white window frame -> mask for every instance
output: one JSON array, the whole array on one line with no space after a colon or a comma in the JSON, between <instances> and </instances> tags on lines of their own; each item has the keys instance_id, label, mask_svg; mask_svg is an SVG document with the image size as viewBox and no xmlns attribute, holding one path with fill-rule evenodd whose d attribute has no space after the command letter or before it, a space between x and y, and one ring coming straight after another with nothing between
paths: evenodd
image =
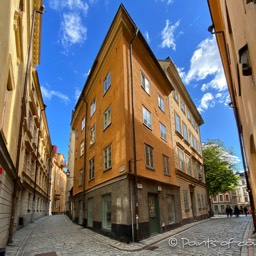
<instances>
[{"instance_id":1,"label":"white window frame","mask_svg":"<svg viewBox=\"0 0 256 256\"><path fill-rule=\"evenodd\" d=\"M167 156L163 154L162 156L163 160L163 166L164 174L166 175L170 175L170 158Z\"/></svg>"},{"instance_id":2,"label":"white window frame","mask_svg":"<svg viewBox=\"0 0 256 256\"><path fill-rule=\"evenodd\" d=\"M181 102L180 107L183 113L186 114L186 109L185 104L182 99Z\"/></svg>"},{"instance_id":3,"label":"white window frame","mask_svg":"<svg viewBox=\"0 0 256 256\"><path fill-rule=\"evenodd\" d=\"M90 108L90 117L94 116L93 115L96 111L96 98L95 96L91 103Z\"/></svg>"},{"instance_id":4,"label":"white window frame","mask_svg":"<svg viewBox=\"0 0 256 256\"><path fill-rule=\"evenodd\" d=\"M185 171L184 166L184 153L179 147L178 149L178 154L179 162L179 166L180 170L184 172Z\"/></svg>"},{"instance_id":5,"label":"white window frame","mask_svg":"<svg viewBox=\"0 0 256 256\"><path fill-rule=\"evenodd\" d=\"M166 126L160 122L160 136L163 140L167 141L167 137Z\"/></svg>"},{"instance_id":6,"label":"white window frame","mask_svg":"<svg viewBox=\"0 0 256 256\"><path fill-rule=\"evenodd\" d=\"M80 144L80 157L84 155L84 140L82 140Z\"/></svg>"},{"instance_id":7,"label":"white window frame","mask_svg":"<svg viewBox=\"0 0 256 256\"><path fill-rule=\"evenodd\" d=\"M106 76L103 83L104 94L108 91L111 85L111 76L110 71Z\"/></svg>"},{"instance_id":8,"label":"white window frame","mask_svg":"<svg viewBox=\"0 0 256 256\"><path fill-rule=\"evenodd\" d=\"M188 131L187 126L183 121L183 137L187 142L188 140Z\"/></svg>"},{"instance_id":9,"label":"white window frame","mask_svg":"<svg viewBox=\"0 0 256 256\"><path fill-rule=\"evenodd\" d=\"M144 124L149 128L152 129L152 120L151 113L148 109L143 106L142 107L143 123Z\"/></svg>"},{"instance_id":10,"label":"white window frame","mask_svg":"<svg viewBox=\"0 0 256 256\"><path fill-rule=\"evenodd\" d=\"M154 148L147 144L145 144L145 163L147 168L154 169Z\"/></svg>"},{"instance_id":11,"label":"white window frame","mask_svg":"<svg viewBox=\"0 0 256 256\"><path fill-rule=\"evenodd\" d=\"M95 157L94 157L90 159L89 162L89 180L90 180L94 179L95 175L94 177L95 173Z\"/></svg>"},{"instance_id":12,"label":"white window frame","mask_svg":"<svg viewBox=\"0 0 256 256\"><path fill-rule=\"evenodd\" d=\"M150 85L149 81L146 76L145 76L143 72L141 72L141 85L144 90L149 94L150 94Z\"/></svg>"},{"instance_id":13,"label":"white window frame","mask_svg":"<svg viewBox=\"0 0 256 256\"><path fill-rule=\"evenodd\" d=\"M90 145L94 144L96 139L96 123L94 123L90 130Z\"/></svg>"},{"instance_id":14,"label":"white window frame","mask_svg":"<svg viewBox=\"0 0 256 256\"><path fill-rule=\"evenodd\" d=\"M158 106L164 113L165 111L165 107L164 100L159 94L158 97Z\"/></svg>"},{"instance_id":15,"label":"white window frame","mask_svg":"<svg viewBox=\"0 0 256 256\"><path fill-rule=\"evenodd\" d=\"M175 130L179 133L181 134L181 119L179 115L175 112Z\"/></svg>"},{"instance_id":16,"label":"white window frame","mask_svg":"<svg viewBox=\"0 0 256 256\"><path fill-rule=\"evenodd\" d=\"M103 170L106 171L112 168L112 144L109 145L103 149Z\"/></svg>"},{"instance_id":17,"label":"white window frame","mask_svg":"<svg viewBox=\"0 0 256 256\"><path fill-rule=\"evenodd\" d=\"M103 124L104 130L111 124L112 120L111 106L109 106L105 111L103 114Z\"/></svg>"},{"instance_id":18,"label":"white window frame","mask_svg":"<svg viewBox=\"0 0 256 256\"><path fill-rule=\"evenodd\" d=\"M82 186L83 184L83 170L82 168L79 172L79 186Z\"/></svg>"},{"instance_id":19,"label":"white window frame","mask_svg":"<svg viewBox=\"0 0 256 256\"><path fill-rule=\"evenodd\" d=\"M111 209L112 207L111 194L107 194L102 196L102 228L106 230L111 230L112 223L111 222ZM110 220L108 219L110 216Z\"/></svg>"},{"instance_id":20,"label":"white window frame","mask_svg":"<svg viewBox=\"0 0 256 256\"><path fill-rule=\"evenodd\" d=\"M81 130L82 132L85 127L85 117L83 117L81 124Z\"/></svg>"}]
</instances>

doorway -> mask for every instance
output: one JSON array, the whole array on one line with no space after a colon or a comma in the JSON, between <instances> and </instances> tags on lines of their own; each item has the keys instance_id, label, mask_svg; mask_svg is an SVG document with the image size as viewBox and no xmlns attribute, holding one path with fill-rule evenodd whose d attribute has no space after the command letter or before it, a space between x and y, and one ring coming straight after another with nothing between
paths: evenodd
<instances>
[{"instance_id":1,"label":"doorway","mask_svg":"<svg viewBox=\"0 0 256 256\"><path fill-rule=\"evenodd\" d=\"M148 197L148 202L149 216L149 220L150 234L160 233L159 232L160 225L159 222L159 208L158 199L158 195L153 194L149 194Z\"/></svg>"}]
</instances>

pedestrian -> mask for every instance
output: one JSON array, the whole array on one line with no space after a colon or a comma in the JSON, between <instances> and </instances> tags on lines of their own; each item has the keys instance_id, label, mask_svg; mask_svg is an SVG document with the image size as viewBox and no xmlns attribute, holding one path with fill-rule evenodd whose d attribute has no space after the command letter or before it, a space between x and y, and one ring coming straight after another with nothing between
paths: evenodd
<instances>
[{"instance_id":1,"label":"pedestrian","mask_svg":"<svg viewBox=\"0 0 256 256\"><path fill-rule=\"evenodd\" d=\"M226 209L226 213L227 217L230 217L231 215L232 210L230 206L231 205L227 205Z\"/></svg>"},{"instance_id":2,"label":"pedestrian","mask_svg":"<svg viewBox=\"0 0 256 256\"><path fill-rule=\"evenodd\" d=\"M248 210L246 206L246 204L243 209L244 211L244 213L247 217Z\"/></svg>"},{"instance_id":3,"label":"pedestrian","mask_svg":"<svg viewBox=\"0 0 256 256\"><path fill-rule=\"evenodd\" d=\"M234 214L237 216L235 217L239 217L240 211L237 205L235 205L234 212Z\"/></svg>"}]
</instances>

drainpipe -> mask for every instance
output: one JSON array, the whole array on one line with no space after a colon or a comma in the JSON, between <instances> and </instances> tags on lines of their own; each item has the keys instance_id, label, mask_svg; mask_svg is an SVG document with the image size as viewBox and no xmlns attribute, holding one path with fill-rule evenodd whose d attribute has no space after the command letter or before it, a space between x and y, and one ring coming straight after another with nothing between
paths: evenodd
<instances>
[{"instance_id":1,"label":"drainpipe","mask_svg":"<svg viewBox=\"0 0 256 256\"><path fill-rule=\"evenodd\" d=\"M21 115L19 127L18 141L17 143L16 164L16 172L17 176L18 176L19 170L20 157L21 151L20 153L21 147L22 133L23 123L25 115L26 109L26 96L27 92L28 80L30 72L31 60L32 46L34 34L34 30L36 13L43 14L45 10L45 6L41 6L40 10L38 10L34 9L32 17L32 22L31 29L29 46L28 51L28 55L26 69L24 85L22 100L21 105ZM14 180L14 187L12 197L11 218L10 220L9 231L8 243L12 243L13 237L14 220L16 207L17 193L18 187L17 189L18 183L18 177Z\"/></svg>"},{"instance_id":2,"label":"drainpipe","mask_svg":"<svg viewBox=\"0 0 256 256\"><path fill-rule=\"evenodd\" d=\"M86 138L86 128L87 124L86 115L88 107L88 103L86 102L84 98L82 98L82 100L85 104L85 109L86 107L85 113L85 117L84 115L85 120L84 135L84 160L83 177L83 226L86 227L85 218L85 210L86 206L85 208L86 199L85 197L86 197L85 189L86 175L86 147L87 143Z\"/></svg>"},{"instance_id":3,"label":"drainpipe","mask_svg":"<svg viewBox=\"0 0 256 256\"><path fill-rule=\"evenodd\" d=\"M48 173L47 190L47 202L48 214L50 217L51 213L51 197L49 200L49 196L51 193L51 183L52 167L52 157L53 145L51 145L50 155L49 158L48 169Z\"/></svg>"},{"instance_id":4,"label":"drainpipe","mask_svg":"<svg viewBox=\"0 0 256 256\"><path fill-rule=\"evenodd\" d=\"M244 171L247 185L247 190L249 195L251 207L252 216L254 228L253 234L255 234L256 232L256 224L255 207L252 193L248 175L247 171L248 167L246 162L245 153L243 142L243 137L242 132L240 127L241 121L239 116L238 107L235 98L235 93L233 85L230 86L230 91L231 97L233 100L232 105L237 127L240 148L242 159ZM212 26L209 26L208 31L212 34L219 34L222 36L224 43L224 49L228 70L228 74L230 81L231 84L232 82L232 78L228 55L226 40L224 31L215 31L214 29L214 25L210 25ZM208 4L209 6L209 2L208 0Z\"/></svg>"},{"instance_id":5,"label":"drainpipe","mask_svg":"<svg viewBox=\"0 0 256 256\"><path fill-rule=\"evenodd\" d=\"M46 107L46 105L44 105L44 107L40 112L39 130L38 132L37 149L36 161L35 172L34 182L33 193L32 211L31 218L31 223L35 222L34 221L35 205L35 198L36 192L37 180L38 164L39 151L40 135L41 128L42 116L42 112L45 111Z\"/></svg>"},{"instance_id":6,"label":"drainpipe","mask_svg":"<svg viewBox=\"0 0 256 256\"><path fill-rule=\"evenodd\" d=\"M134 180L135 208L135 213L136 233L136 241L139 241L139 224L138 197L138 190L137 186L138 182L137 173L137 166L136 161L137 163L136 152L136 139L135 122L134 103L134 93L133 74L132 55L132 45L138 34L139 30L140 29L136 28L136 32L131 41L130 42L129 49L130 47L130 65L131 85L131 92L132 112L132 128L133 142L132 140L133 146L133 153L134 173ZM134 226L132 222L132 229L133 241L135 240L134 237ZM133 212L132 214L132 221L133 219ZM131 211L133 210L131 207Z\"/></svg>"}]
</instances>

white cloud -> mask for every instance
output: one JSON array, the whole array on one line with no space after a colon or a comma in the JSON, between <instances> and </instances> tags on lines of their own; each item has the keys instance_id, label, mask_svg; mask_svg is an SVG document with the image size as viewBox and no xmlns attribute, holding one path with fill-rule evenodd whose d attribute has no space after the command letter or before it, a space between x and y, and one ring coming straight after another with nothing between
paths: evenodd
<instances>
[{"instance_id":1,"label":"white cloud","mask_svg":"<svg viewBox=\"0 0 256 256\"><path fill-rule=\"evenodd\" d=\"M186 75L186 71L185 73L184 69L185 71L184 67L180 68L176 66L178 72L180 77L181 77L182 80L185 79Z\"/></svg>"},{"instance_id":2,"label":"white cloud","mask_svg":"<svg viewBox=\"0 0 256 256\"><path fill-rule=\"evenodd\" d=\"M223 73L221 72L222 68L222 66L216 41L214 37L210 38L208 38L203 41L199 44L190 61L190 69L188 73L187 74L185 81L187 84L194 80L195 81L199 81L204 79L210 75L214 75L218 74L217 80L218 79L222 83L223 81L221 77ZM222 84L220 85L223 86Z\"/></svg>"},{"instance_id":3,"label":"white cloud","mask_svg":"<svg viewBox=\"0 0 256 256\"><path fill-rule=\"evenodd\" d=\"M76 87L75 94L75 100L77 101L80 96L81 92L81 90L77 88Z\"/></svg>"},{"instance_id":4,"label":"white cloud","mask_svg":"<svg viewBox=\"0 0 256 256\"><path fill-rule=\"evenodd\" d=\"M167 5L171 4L175 1L173 0L159 0L164 3L166 2ZM155 2L158 2L158 0L155 0Z\"/></svg>"},{"instance_id":5,"label":"white cloud","mask_svg":"<svg viewBox=\"0 0 256 256\"><path fill-rule=\"evenodd\" d=\"M150 38L149 33L148 31L145 31L145 35L144 33L146 39L149 44L151 40Z\"/></svg>"},{"instance_id":6,"label":"white cloud","mask_svg":"<svg viewBox=\"0 0 256 256\"><path fill-rule=\"evenodd\" d=\"M85 16L88 12L89 6L85 1L79 0L49 0L49 4L50 8L54 9L55 10L67 9L71 11L81 11Z\"/></svg>"},{"instance_id":7,"label":"white cloud","mask_svg":"<svg viewBox=\"0 0 256 256\"><path fill-rule=\"evenodd\" d=\"M89 69L88 72L87 71L84 75L84 77L87 77L90 73L91 69Z\"/></svg>"},{"instance_id":8,"label":"white cloud","mask_svg":"<svg viewBox=\"0 0 256 256\"><path fill-rule=\"evenodd\" d=\"M174 33L177 27L179 26L180 22L181 21L177 21L174 25L171 25L169 20L167 18L165 27L161 33L162 39L161 48L173 48L171 49L176 50L176 45L174 37Z\"/></svg>"},{"instance_id":9,"label":"white cloud","mask_svg":"<svg viewBox=\"0 0 256 256\"><path fill-rule=\"evenodd\" d=\"M49 100L53 99L52 98L52 97L56 97L60 99L67 105L67 104L71 102L70 101L69 97L61 93L61 92L50 90L43 86L41 86L41 90L43 97Z\"/></svg>"},{"instance_id":10,"label":"white cloud","mask_svg":"<svg viewBox=\"0 0 256 256\"><path fill-rule=\"evenodd\" d=\"M214 107L215 103L213 94L211 93L208 93L204 94L201 100L200 104L197 109L199 109L197 110L201 113L208 109L208 107Z\"/></svg>"},{"instance_id":11,"label":"white cloud","mask_svg":"<svg viewBox=\"0 0 256 256\"><path fill-rule=\"evenodd\" d=\"M64 13L63 16L63 20L61 23L61 31L62 35L61 38L61 42L64 48L68 51L68 49L71 45L83 43L86 40L87 36L87 29L82 23L81 18L78 14L74 13Z\"/></svg>"}]
</instances>

